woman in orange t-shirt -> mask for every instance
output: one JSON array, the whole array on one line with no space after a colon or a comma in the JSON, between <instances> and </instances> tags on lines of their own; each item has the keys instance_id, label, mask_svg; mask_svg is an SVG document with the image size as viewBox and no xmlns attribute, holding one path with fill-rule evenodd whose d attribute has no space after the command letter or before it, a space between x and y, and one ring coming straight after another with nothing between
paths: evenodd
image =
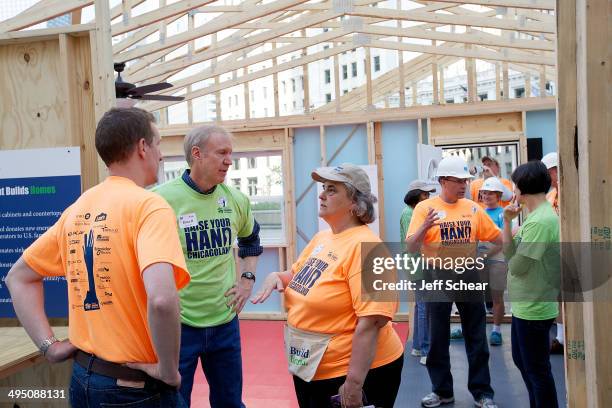
<instances>
[{"instance_id":1,"label":"woman in orange t-shirt","mask_svg":"<svg viewBox=\"0 0 612 408\"><path fill-rule=\"evenodd\" d=\"M312 179L323 183L323 190L320 196L319 216L327 222L331 229L317 233L308 244L290 271L271 273L253 299L253 303L264 302L274 289L284 293L288 328L285 337L286 343L292 344L294 331L309 336L321 336L328 342L319 360L314 358L313 349L308 347L300 350L293 347L286 347L296 393L300 408L359 407L370 404L377 407L392 408L399 388L403 363L403 345L390 322L398 308L397 299L376 302L362 299L362 243L382 241L367 225L375 220L374 204L377 200L371 193L369 178L361 168L350 163L330 168L320 168L312 173ZM314 375L305 377L301 371L291 369L296 362L315 370Z\"/></svg>"}]
</instances>

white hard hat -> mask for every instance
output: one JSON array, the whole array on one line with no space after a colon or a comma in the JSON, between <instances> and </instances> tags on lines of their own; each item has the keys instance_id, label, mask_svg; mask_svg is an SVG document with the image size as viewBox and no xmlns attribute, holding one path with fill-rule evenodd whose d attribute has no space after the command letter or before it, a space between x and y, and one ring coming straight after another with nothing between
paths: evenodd
<instances>
[{"instance_id":1,"label":"white hard hat","mask_svg":"<svg viewBox=\"0 0 612 408\"><path fill-rule=\"evenodd\" d=\"M462 179L473 178L473 175L469 174L467 162L459 156L449 156L441 160L438 166L436 177L440 177L449 176L458 178Z\"/></svg>"},{"instance_id":2,"label":"white hard hat","mask_svg":"<svg viewBox=\"0 0 612 408\"><path fill-rule=\"evenodd\" d=\"M513 195L511 191L496 177L490 177L485 179L480 189L482 191L493 191L502 193L502 198L501 196L502 201L510 201Z\"/></svg>"},{"instance_id":3,"label":"white hard hat","mask_svg":"<svg viewBox=\"0 0 612 408\"><path fill-rule=\"evenodd\" d=\"M550 169L554 167L558 167L558 156L557 152L552 152L547 154L540 160L546 165L547 169Z\"/></svg>"}]
</instances>

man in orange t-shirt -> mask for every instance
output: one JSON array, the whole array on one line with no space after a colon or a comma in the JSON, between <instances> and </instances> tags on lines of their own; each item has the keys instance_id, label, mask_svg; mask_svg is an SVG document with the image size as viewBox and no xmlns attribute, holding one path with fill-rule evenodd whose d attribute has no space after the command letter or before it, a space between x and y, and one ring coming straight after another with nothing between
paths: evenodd
<instances>
[{"instance_id":1,"label":"man in orange t-shirt","mask_svg":"<svg viewBox=\"0 0 612 408\"><path fill-rule=\"evenodd\" d=\"M480 190L483 184L484 180L490 177L497 177L507 189L502 196L499 202L500 207L506 207L511 202L513 187L511 181L500 177L500 169L499 162L494 158L489 156L485 156L481 159L483 166L483 177L475 180L470 183L470 190L471 200L476 201L482 208L486 207L483 200L480 196Z\"/></svg>"},{"instance_id":2,"label":"man in orange t-shirt","mask_svg":"<svg viewBox=\"0 0 612 408\"><path fill-rule=\"evenodd\" d=\"M96 149L109 168L110 178L87 191L61 215L60 219L29 247L11 269L6 280L17 316L33 341L50 362L58 362L74 357L70 398L72 407L97 407L105 403L121 406L145 402L153 397L165 407L175 407L183 404L177 388L181 382L178 367L179 335L179 311L177 290L190 282L179 241L174 213L162 198L142 187L155 183L161 155L159 148L160 137L151 114L139 108L112 109L103 116L96 129ZM69 340L57 341L44 312L42 281L45 276L65 276L67 281L69 308Z\"/></svg>"},{"instance_id":3,"label":"man in orange t-shirt","mask_svg":"<svg viewBox=\"0 0 612 408\"><path fill-rule=\"evenodd\" d=\"M441 192L439 196L422 201L415 207L406 239L408 253L422 253L428 262L438 266L424 268L424 272L439 277L446 278L446 282L459 278L468 280L478 273L474 270L442 269L436 260L447 259L457 260L476 259L477 241L490 241L498 250L502 243L501 231L479 205L471 200L465 199L466 184L472 176L468 171L467 162L458 156L451 156L440 161L437 173L438 180L441 186ZM456 293L441 290L434 293L429 304L430 346L426 364L432 384L432 392L422 399L422 407L433 407L454 402L449 350L450 338L450 313ZM486 315L484 305L484 294L481 290L470 293L469 301L455 301L459 311L468 354L469 372L467 385L478 407L497 408L493 400L494 392L490 384L490 376L488 364L489 356L486 333Z\"/></svg>"}]
</instances>

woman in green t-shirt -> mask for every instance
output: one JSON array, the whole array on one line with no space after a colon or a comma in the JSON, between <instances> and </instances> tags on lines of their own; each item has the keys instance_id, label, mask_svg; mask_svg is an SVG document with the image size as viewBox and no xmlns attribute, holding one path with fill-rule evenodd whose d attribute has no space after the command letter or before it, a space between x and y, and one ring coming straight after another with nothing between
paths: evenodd
<instances>
[{"instance_id":1,"label":"woman in green t-shirt","mask_svg":"<svg viewBox=\"0 0 612 408\"><path fill-rule=\"evenodd\" d=\"M550 329L558 313L557 297L559 292L559 219L545 195L550 187L551 180L545 165L538 161L532 161L517 167L511 177L515 185L515 201L504 209L504 254L508 262L508 284L509 294L512 304L512 319L511 336L513 361L521 373L528 391L531 408L558 408L558 403L555 385L550 363ZM512 220L518 216L524 206L530 212L514 238L511 231Z\"/></svg>"}]
</instances>

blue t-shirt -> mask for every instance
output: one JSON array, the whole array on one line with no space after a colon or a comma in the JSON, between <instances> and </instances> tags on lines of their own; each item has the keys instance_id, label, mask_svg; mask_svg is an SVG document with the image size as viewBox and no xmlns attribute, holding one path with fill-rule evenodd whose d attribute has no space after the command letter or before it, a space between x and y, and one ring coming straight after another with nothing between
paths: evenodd
<instances>
[{"instance_id":1,"label":"blue t-shirt","mask_svg":"<svg viewBox=\"0 0 612 408\"><path fill-rule=\"evenodd\" d=\"M500 229L503 229L504 220L503 215L503 207L500 206L493 209L485 208L485 210L487 214Z\"/></svg>"}]
</instances>

